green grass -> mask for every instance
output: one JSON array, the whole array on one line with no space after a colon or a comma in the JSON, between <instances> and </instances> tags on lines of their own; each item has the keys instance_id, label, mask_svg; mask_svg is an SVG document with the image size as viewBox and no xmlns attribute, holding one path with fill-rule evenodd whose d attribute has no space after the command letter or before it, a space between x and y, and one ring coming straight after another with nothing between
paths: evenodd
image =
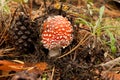
<instances>
[{"instance_id":1,"label":"green grass","mask_svg":"<svg viewBox=\"0 0 120 80\"><path fill-rule=\"evenodd\" d=\"M105 23L103 19L104 12L105 8L103 5L99 10L99 15L97 20L95 22L94 20L92 21L88 21L82 18L77 18L75 22L78 24L78 23L87 25L87 27L88 25L91 31L91 34L97 38L95 39L99 39L100 43L101 42L103 43L101 44L108 45L111 51L109 52L114 53L118 52L117 51L115 44L116 42L116 38L113 36L115 35L114 30L116 30L119 26L120 28L120 26L108 24L108 22ZM106 34L107 34L107 35L109 38L109 40L104 40L100 37L105 34ZM93 19L89 19L91 20Z\"/></svg>"}]
</instances>

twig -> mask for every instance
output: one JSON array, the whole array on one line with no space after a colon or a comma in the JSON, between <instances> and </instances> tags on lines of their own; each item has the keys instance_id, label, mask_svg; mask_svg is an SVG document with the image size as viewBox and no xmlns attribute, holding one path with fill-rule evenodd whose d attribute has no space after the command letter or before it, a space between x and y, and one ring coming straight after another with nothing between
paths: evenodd
<instances>
[{"instance_id":1,"label":"twig","mask_svg":"<svg viewBox=\"0 0 120 80\"><path fill-rule=\"evenodd\" d=\"M33 0L30 0L30 14L29 12L31 18L32 13L32 9L33 5L31 4L33 4Z\"/></svg>"},{"instance_id":2,"label":"twig","mask_svg":"<svg viewBox=\"0 0 120 80\"><path fill-rule=\"evenodd\" d=\"M97 68L97 66L110 67L114 65L114 66L119 63L120 63L120 57L119 57L115 59L107 62L105 63L100 64L96 66Z\"/></svg>"},{"instance_id":3,"label":"twig","mask_svg":"<svg viewBox=\"0 0 120 80\"><path fill-rule=\"evenodd\" d=\"M16 49L14 48L10 48L8 49L0 49L0 53L2 50L4 52L8 52Z\"/></svg>"},{"instance_id":4,"label":"twig","mask_svg":"<svg viewBox=\"0 0 120 80\"><path fill-rule=\"evenodd\" d=\"M1 38L0 45L1 46L3 44L8 37L8 34L5 35L4 33L2 36L3 38L4 36L3 41Z\"/></svg>"},{"instance_id":5,"label":"twig","mask_svg":"<svg viewBox=\"0 0 120 80\"><path fill-rule=\"evenodd\" d=\"M0 78L5 77L12 76L16 74L8 74L6 75L1 75Z\"/></svg>"},{"instance_id":6,"label":"twig","mask_svg":"<svg viewBox=\"0 0 120 80\"><path fill-rule=\"evenodd\" d=\"M0 56L5 53L11 51L15 50L15 48L11 48L9 49L0 49Z\"/></svg>"},{"instance_id":7,"label":"twig","mask_svg":"<svg viewBox=\"0 0 120 80\"><path fill-rule=\"evenodd\" d=\"M42 0L44 1L44 5L45 9L47 9L46 2L46 0Z\"/></svg>"},{"instance_id":8,"label":"twig","mask_svg":"<svg viewBox=\"0 0 120 80\"><path fill-rule=\"evenodd\" d=\"M53 80L53 78L55 70L55 65L52 70L52 74L50 78L50 80Z\"/></svg>"},{"instance_id":9,"label":"twig","mask_svg":"<svg viewBox=\"0 0 120 80\"><path fill-rule=\"evenodd\" d=\"M1 38L0 39L0 47L6 38L8 36L6 34L9 26L5 27L5 28L0 34ZM5 36L6 36L6 37L5 38Z\"/></svg>"},{"instance_id":10,"label":"twig","mask_svg":"<svg viewBox=\"0 0 120 80\"><path fill-rule=\"evenodd\" d=\"M86 34L82 40L71 50L65 54L59 57L58 58L58 59L63 57L71 53L75 50L81 45L87 41L90 37L91 36L87 37L89 34Z\"/></svg>"}]
</instances>

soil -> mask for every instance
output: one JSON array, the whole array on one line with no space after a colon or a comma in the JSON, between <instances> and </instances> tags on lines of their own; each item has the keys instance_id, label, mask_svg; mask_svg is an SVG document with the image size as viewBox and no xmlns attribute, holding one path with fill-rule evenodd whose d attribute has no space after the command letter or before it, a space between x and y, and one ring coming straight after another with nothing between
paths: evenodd
<instances>
[{"instance_id":1,"label":"soil","mask_svg":"<svg viewBox=\"0 0 120 80\"><path fill-rule=\"evenodd\" d=\"M102 16L105 21L104 20L103 25L109 24L107 23L112 19L116 19L112 23L111 21L110 25L119 25L119 20L116 20L120 16L118 13L119 12L118 7L118 3L120 6L120 3L116 1L117 6L115 9L115 3L114 5L110 4L113 2L106 2L102 3L103 0L101 0L97 2L93 2L94 6L90 7L95 11L93 11L93 15L90 15L87 5L88 3L83 0L79 1L80 0L62 0L57 2L57 0L53 2L52 1L48 1L45 3L43 2L47 0L40 1L38 0L34 0L31 4L30 0L29 1L29 3L20 5L19 3L13 1L8 3L8 5L10 8L11 13L9 14L5 14L3 20L0 16L0 70L0 80L112 80L119 80L120 76L118 75L120 66L117 64L111 66L113 67L106 67L106 65L103 66L101 65L114 59L120 56L120 39L119 34L120 36L119 30L117 35L115 34L116 43L115 43L117 50L114 54L112 52L109 46L110 45L103 44L99 38L98 40L97 34L93 35L92 32L91 28L87 25L83 24L84 23L75 22L77 18L82 18L88 21L88 22L92 22L94 23L98 18L99 14L98 10L102 5L106 6L106 10L105 11L106 15ZM53 16L54 15L61 15L68 18L72 25L74 30L73 35L74 35L73 40L70 45L65 48L61 48L61 55L52 58L48 58L49 50L44 48L43 44L41 43L42 25L45 19L49 16ZM37 39L35 38L36 41L32 40L34 41L32 46L29 51L30 52L22 52L18 50L14 44L15 41L10 38L11 35L9 34L10 30L10 27L15 24L14 23L17 18L21 13L23 13L31 18L31 22L28 24L32 24L33 28L32 29L36 28L36 29L32 31L37 31L35 35L38 34ZM101 35L98 37L107 41L110 41L110 37L105 33L101 31ZM109 74L104 71L109 71L110 73ZM62 9L60 5L64 5L62 7ZM112 76L116 76L117 75L118 78ZM113 69L117 69L116 68L118 69L113 71ZM103 71L104 73L106 75L103 75ZM114 72L118 73L117 74L113 73ZM111 9L113 10L115 11L111 11Z\"/></svg>"}]
</instances>

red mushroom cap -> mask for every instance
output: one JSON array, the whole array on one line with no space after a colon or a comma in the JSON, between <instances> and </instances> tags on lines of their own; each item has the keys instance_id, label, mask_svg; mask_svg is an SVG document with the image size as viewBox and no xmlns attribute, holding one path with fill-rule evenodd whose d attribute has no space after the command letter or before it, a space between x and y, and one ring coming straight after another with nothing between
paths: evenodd
<instances>
[{"instance_id":1,"label":"red mushroom cap","mask_svg":"<svg viewBox=\"0 0 120 80\"><path fill-rule=\"evenodd\" d=\"M73 33L73 29L71 24L69 20L68 22L68 19L62 16L58 15L56 16L49 17L44 21L43 25L42 40L43 46L48 49L50 50L57 47L59 48L63 47L61 48L64 48L69 45L73 38L72 31Z\"/></svg>"}]
</instances>

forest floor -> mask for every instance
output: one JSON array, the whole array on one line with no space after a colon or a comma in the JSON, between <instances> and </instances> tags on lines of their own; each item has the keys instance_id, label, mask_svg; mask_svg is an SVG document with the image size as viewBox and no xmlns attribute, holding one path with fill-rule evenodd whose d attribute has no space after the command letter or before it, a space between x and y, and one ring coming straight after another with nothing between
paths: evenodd
<instances>
[{"instance_id":1,"label":"forest floor","mask_svg":"<svg viewBox=\"0 0 120 80\"><path fill-rule=\"evenodd\" d=\"M1 11L0 12L0 80L120 80L120 43L120 2L116 0L113 0L106 2L103 0L99 0L96 2L80 0L61 0L61 2L56 0L51 1L47 0L34 0L33 2L31 0L27 3L18 0L9 1L4 4L4 6L0 7ZM48 57L49 53L48 49L44 48L43 44L41 43L42 25L45 19L49 16L53 16L54 15L61 15L67 18L71 23L73 27L73 39L70 45L63 49L61 49L61 55L51 58ZM19 34L24 35L25 31L30 32L30 35L27 36L27 38L31 38L33 39L31 43L27 45L27 49L24 45L27 40L20 40ZM21 26L20 27L18 23L26 23ZM25 29L21 27L25 26L28 30L23 30ZM27 24L31 25L26 27ZM22 16L21 14L26 14ZM15 35L17 38L15 39Z\"/></svg>"}]
</instances>

